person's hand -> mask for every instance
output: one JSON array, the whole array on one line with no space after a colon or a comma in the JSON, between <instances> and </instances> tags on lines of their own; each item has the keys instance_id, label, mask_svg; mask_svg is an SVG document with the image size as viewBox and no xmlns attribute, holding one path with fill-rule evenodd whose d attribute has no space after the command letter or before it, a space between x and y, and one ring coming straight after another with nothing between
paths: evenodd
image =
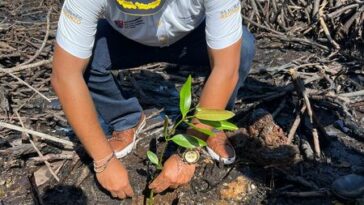
<instances>
[{"instance_id":1,"label":"person's hand","mask_svg":"<svg viewBox=\"0 0 364 205\"><path fill-rule=\"evenodd\" d=\"M168 188L172 188L174 189L181 185L187 184L191 179L192 178L195 171L195 165L191 165L184 162L183 161L178 155L174 154L164 163L164 166L162 171L156 179L149 185L149 189L153 190L154 192L158 193L162 192Z\"/></svg>"},{"instance_id":2,"label":"person's hand","mask_svg":"<svg viewBox=\"0 0 364 205\"><path fill-rule=\"evenodd\" d=\"M118 198L123 199L127 197L132 197L134 193L133 192L132 188L129 182L128 175L127 171L119 160L114 157L113 157L109 163L108 164L105 170L99 173L96 173L96 177L101 186L110 192L113 197L117 197Z\"/></svg>"}]
</instances>

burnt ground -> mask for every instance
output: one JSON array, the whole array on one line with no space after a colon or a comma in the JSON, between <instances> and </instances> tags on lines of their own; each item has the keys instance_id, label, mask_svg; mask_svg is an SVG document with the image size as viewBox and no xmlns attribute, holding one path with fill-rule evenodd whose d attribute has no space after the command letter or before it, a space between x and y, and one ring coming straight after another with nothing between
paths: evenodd
<instances>
[{"instance_id":1,"label":"burnt ground","mask_svg":"<svg viewBox=\"0 0 364 205\"><path fill-rule=\"evenodd\" d=\"M298 132L298 136L294 142L298 147L281 147L274 151L265 151L264 147L275 147L285 143L286 135L294 118L294 103L288 100L280 113L273 119L268 112L273 113L283 99L276 99L259 105L251 110L238 112L248 103L238 101L236 107L238 114L234 120L242 129L238 132L229 134L239 155L237 161L233 166L222 167L212 161L205 155L191 183L174 191L170 190L155 197L155 204L316 204L349 203L347 202L337 202L337 198L330 194L330 186L333 181L340 176L355 172L364 166L364 143L344 133L334 125L338 119L332 110L315 109L330 138L321 141L323 157L317 161L312 159L312 149L308 151L301 148L303 143L312 143L304 126ZM148 163L146 159L146 151L162 147L163 142L159 140L160 135L161 117L166 114L172 116L176 114L178 99L177 88L183 81L166 81L156 73L144 68L140 72L134 73L133 77L138 85L146 79L152 84L158 82L158 86L150 87L157 90L145 92L160 100L157 106L146 103L142 104L152 118L148 120L147 131L143 132L135 151L122 161L129 171L130 179L136 194L135 198L122 201L111 199L109 195L99 187L90 168L90 161L81 148L77 150L78 155L69 160L58 161L60 168L59 175L61 179L60 183L55 182L48 173L44 184L38 187L38 196L46 204L143 204L148 193L147 184L154 170ZM26 166L26 155L16 159L2 158L1 193L3 204L32 204L28 175L39 169L39 166ZM262 67L271 67L284 64L307 53L299 51L258 48L253 67L253 72ZM247 80L246 85L240 92L241 100L255 92L254 86L263 83L252 74ZM190 72L189 67L175 67L174 65L158 64L159 67L165 66L167 71L173 75ZM71 139L76 140L69 128L56 126L58 134L67 134ZM138 91L128 79L122 82L128 87L131 94L139 95ZM294 195L303 192L315 192L318 196L310 197ZM55 102L52 106L44 106L43 111L60 109ZM273 139L263 139L263 144L258 146L254 139L263 136ZM52 147L46 153L63 153L60 149ZM261 130L269 125L273 127L266 133ZM197 79L193 90L201 89ZM158 113L158 109L165 107L165 111ZM252 139L246 139L246 135L250 135ZM31 112L38 113L34 108ZM31 102L37 104L40 100ZM204 76L204 72L197 75ZM273 144L268 142L274 140Z\"/></svg>"},{"instance_id":2,"label":"burnt ground","mask_svg":"<svg viewBox=\"0 0 364 205\"><path fill-rule=\"evenodd\" d=\"M332 182L339 177L351 173L364 173L363 98L349 98L343 109L340 104L328 97L333 93L349 93L363 89L363 64L354 60L338 57L328 57L328 54L292 46L270 41L257 33L257 51L252 70L244 86L239 93L239 98L234 109L236 115L233 120L240 128L237 132L228 133L237 151L237 162L230 166L222 166L213 162L205 153L191 183L176 190L169 190L155 197L155 204L354 204L357 202L340 199L330 192ZM47 156L60 181L55 181L30 144L28 139L19 132L0 129L0 204L144 204L148 191L147 186L156 170L146 160L146 150L160 150L164 143L161 139L161 121L166 114L174 120L178 115L178 91L188 74L193 73L193 82L194 104L209 70L181 65L173 65L165 63L154 63L137 68L121 71L117 77L129 96L137 96L149 116L147 125L134 152L122 160L129 171L129 176L136 194L134 198L121 201L111 198L109 194L99 187L92 172L91 162L80 145L75 149L66 148L60 144L32 137L36 144L43 154ZM20 74L21 78L33 85L52 100L51 104L41 98L25 87L15 83L11 78L0 75L1 84L14 105L13 109L26 102L20 113L29 128L78 143L66 121L49 83L50 68L47 66ZM324 130L319 132L321 149L321 158L315 158L310 122L307 115L301 115L302 121L290 145L286 145L288 134L302 104L302 100L295 90L291 79L287 72L288 68L318 62L325 70L326 75L332 82L324 78L306 84L312 103L312 108ZM0 59L0 65L10 67L25 59L16 55L4 54ZM299 68L300 76L305 80L319 75L319 70L313 65ZM0 110L0 121L20 125L11 111ZM50 39L40 57L49 58L51 54L55 25L51 24ZM32 18L12 14L11 18L24 21ZM20 43L14 39L6 42L11 45ZM174 147L170 145L167 153L173 153ZM8 13L2 9L0 17ZM28 48L25 43L21 48ZM184 126L179 131L184 132ZM4 7L0 2L0 9Z\"/></svg>"}]
</instances>

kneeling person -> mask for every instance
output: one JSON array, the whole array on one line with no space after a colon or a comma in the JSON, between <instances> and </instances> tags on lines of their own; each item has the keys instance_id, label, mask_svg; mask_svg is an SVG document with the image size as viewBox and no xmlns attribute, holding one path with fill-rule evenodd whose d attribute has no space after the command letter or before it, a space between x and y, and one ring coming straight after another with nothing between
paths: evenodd
<instances>
[{"instance_id":1,"label":"kneeling person","mask_svg":"<svg viewBox=\"0 0 364 205\"><path fill-rule=\"evenodd\" d=\"M199 103L201 107L213 109L231 109L238 91L248 74L254 55L254 36L242 25L240 0L65 0L59 20L51 81L69 122L87 151L94 161L96 176L101 185L115 197L123 198L134 195L128 179L128 173L118 158L124 157L134 148L135 139L145 123L145 117L137 99L125 97L120 87L111 74L112 69L120 69L138 66L148 63L161 61L179 64L203 66L210 66L211 72L201 94ZM168 188L175 188L190 181L195 170L195 165L186 163L178 154L172 156L164 163L164 169L149 187L158 193ZM213 158L228 164L235 160L235 152L224 132L216 132L216 137L206 138L209 152ZM98 113L113 129L112 137L107 139L98 119ZM195 126L211 129L211 128L195 120ZM204 138L199 132L194 135Z\"/></svg>"}]
</instances>

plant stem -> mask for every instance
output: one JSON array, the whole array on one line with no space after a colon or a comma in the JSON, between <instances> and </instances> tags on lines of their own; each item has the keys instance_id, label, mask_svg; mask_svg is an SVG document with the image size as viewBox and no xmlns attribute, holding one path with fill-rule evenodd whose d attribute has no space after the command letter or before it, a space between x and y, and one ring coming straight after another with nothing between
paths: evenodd
<instances>
[{"instance_id":1,"label":"plant stem","mask_svg":"<svg viewBox=\"0 0 364 205\"><path fill-rule=\"evenodd\" d=\"M166 140L167 140L168 134L168 129L169 125L168 121L168 117L165 117L164 123L163 126L164 126L163 131L163 136L165 139Z\"/></svg>"},{"instance_id":2,"label":"plant stem","mask_svg":"<svg viewBox=\"0 0 364 205\"><path fill-rule=\"evenodd\" d=\"M174 134L176 129L185 119L186 118L183 118L175 124L172 128L168 134L168 136L170 136Z\"/></svg>"},{"instance_id":3,"label":"plant stem","mask_svg":"<svg viewBox=\"0 0 364 205\"><path fill-rule=\"evenodd\" d=\"M164 144L161 154L160 152L159 160L162 165L162 160L165 152L168 144L168 140L166 140L165 145Z\"/></svg>"},{"instance_id":4,"label":"plant stem","mask_svg":"<svg viewBox=\"0 0 364 205\"><path fill-rule=\"evenodd\" d=\"M147 204L149 205L153 205L154 203L154 194L153 190L150 190L150 192L149 196L147 200Z\"/></svg>"},{"instance_id":5,"label":"plant stem","mask_svg":"<svg viewBox=\"0 0 364 205\"><path fill-rule=\"evenodd\" d=\"M159 161L161 165L162 163L163 157L166 150L168 143L170 135L171 137L171 132L172 131L168 130L168 122L167 124L165 120L163 132L163 136L165 140L165 144L163 148L161 154L160 152ZM172 130L175 130L177 126L181 123L182 120L180 121L176 124L174 125L176 126L173 126Z\"/></svg>"},{"instance_id":6,"label":"plant stem","mask_svg":"<svg viewBox=\"0 0 364 205\"><path fill-rule=\"evenodd\" d=\"M188 116L184 118L186 119L191 119L195 118L195 115L191 115L193 116Z\"/></svg>"},{"instance_id":7,"label":"plant stem","mask_svg":"<svg viewBox=\"0 0 364 205\"><path fill-rule=\"evenodd\" d=\"M188 116L183 118L174 125L171 129L172 130L168 130L168 119L165 120L163 132L163 136L165 140L165 146L164 144L161 154L160 152L159 161L160 165L156 168L158 169L162 169L163 167L162 163L163 157L167 148L170 136L174 134L177 127L183 122L187 119L191 117L192 116ZM147 200L147 204L149 205L153 205L154 203L154 193L151 189L150 192L149 196Z\"/></svg>"}]
</instances>

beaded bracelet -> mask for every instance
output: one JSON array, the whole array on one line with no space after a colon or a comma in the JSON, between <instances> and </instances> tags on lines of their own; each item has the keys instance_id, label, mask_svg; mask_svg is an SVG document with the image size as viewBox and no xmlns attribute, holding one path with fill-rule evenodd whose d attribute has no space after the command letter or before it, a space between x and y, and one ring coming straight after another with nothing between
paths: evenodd
<instances>
[{"instance_id":1,"label":"beaded bracelet","mask_svg":"<svg viewBox=\"0 0 364 205\"><path fill-rule=\"evenodd\" d=\"M111 154L100 160L94 161L93 164L93 168L96 173L100 173L104 171L106 168L108 164L115 155L114 156L114 152L111 153Z\"/></svg>"}]
</instances>

